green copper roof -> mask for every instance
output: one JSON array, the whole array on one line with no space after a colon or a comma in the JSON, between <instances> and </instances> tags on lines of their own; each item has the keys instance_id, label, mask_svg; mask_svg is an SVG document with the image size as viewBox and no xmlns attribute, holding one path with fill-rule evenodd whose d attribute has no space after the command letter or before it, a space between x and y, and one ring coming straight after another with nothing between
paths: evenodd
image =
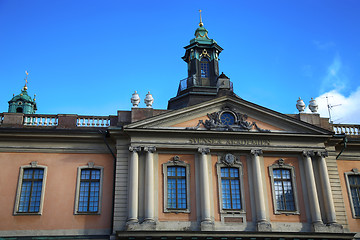
<instances>
[{"instance_id":1,"label":"green copper roof","mask_svg":"<svg viewBox=\"0 0 360 240\"><path fill-rule=\"evenodd\" d=\"M11 102L15 102L19 100L23 100L22 101L34 103L34 100L28 95L27 91L23 88L21 91L21 93L13 97L9 102L9 103Z\"/></svg>"},{"instance_id":2,"label":"green copper roof","mask_svg":"<svg viewBox=\"0 0 360 240\"><path fill-rule=\"evenodd\" d=\"M206 28L205 29L201 23L200 26L196 29L195 34L195 38L191 40L190 39L190 44L192 44L196 42L203 44L211 44L216 43L216 41L208 37L208 30Z\"/></svg>"}]
</instances>

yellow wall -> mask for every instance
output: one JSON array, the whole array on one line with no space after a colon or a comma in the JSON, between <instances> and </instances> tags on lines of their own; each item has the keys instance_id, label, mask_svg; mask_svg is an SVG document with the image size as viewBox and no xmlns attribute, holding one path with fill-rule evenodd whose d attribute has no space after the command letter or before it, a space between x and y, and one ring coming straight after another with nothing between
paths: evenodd
<instances>
[{"instance_id":1,"label":"yellow wall","mask_svg":"<svg viewBox=\"0 0 360 240\"><path fill-rule=\"evenodd\" d=\"M0 181L1 185L0 210L0 230L45 230L68 229L110 229L111 223L113 176L113 157L109 154L78 154L56 153L0 153L0 162L1 168ZM38 165L47 166L47 174L42 215L13 215L20 167L25 165L29 165L33 161L37 161ZM77 175L77 168L80 166L86 166L90 161L95 163L95 166L100 166L104 167L104 172L102 202L101 215L74 215L75 196Z\"/></svg>"},{"instance_id":2,"label":"yellow wall","mask_svg":"<svg viewBox=\"0 0 360 240\"><path fill-rule=\"evenodd\" d=\"M344 203L349 226L349 230L352 232L359 232L360 230L360 219L354 219L352 213L350 203L349 194L347 188L345 176L344 172L350 172L354 168L360 169L360 161L351 161L337 160L340 181L343 197L344 195Z\"/></svg>"}]
</instances>

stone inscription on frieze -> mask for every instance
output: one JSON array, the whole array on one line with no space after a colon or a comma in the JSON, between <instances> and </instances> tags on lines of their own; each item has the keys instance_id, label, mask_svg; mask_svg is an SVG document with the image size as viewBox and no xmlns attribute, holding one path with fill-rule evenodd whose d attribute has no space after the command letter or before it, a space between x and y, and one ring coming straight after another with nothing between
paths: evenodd
<instances>
[{"instance_id":1,"label":"stone inscription on frieze","mask_svg":"<svg viewBox=\"0 0 360 240\"><path fill-rule=\"evenodd\" d=\"M209 138L193 138L189 139L189 141L190 144L202 144L221 145L233 145L252 146L265 146L270 145L270 140L264 139L227 139Z\"/></svg>"}]
</instances>

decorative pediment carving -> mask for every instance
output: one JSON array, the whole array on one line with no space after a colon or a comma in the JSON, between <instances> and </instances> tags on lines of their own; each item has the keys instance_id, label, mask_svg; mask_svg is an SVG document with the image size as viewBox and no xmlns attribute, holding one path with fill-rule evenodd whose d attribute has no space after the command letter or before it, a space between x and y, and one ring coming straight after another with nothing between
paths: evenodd
<instances>
[{"instance_id":1,"label":"decorative pediment carving","mask_svg":"<svg viewBox=\"0 0 360 240\"><path fill-rule=\"evenodd\" d=\"M249 131L254 129L260 132L270 132L270 130L262 129L257 126L256 122L251 122L253 123L247 121L248 115L240 113L234 110L229 107L224 107L223 109L217 112L209 113L207 115L209 119L204 121L199 119L199 123L194 127L189 127L186 129L197 130L202 124L207 130L224 131Z\"/></svg>"},{"instance_id":2,"label":"decorative pediment carving","mask_svg":"<svg viewBox=\"0 0 360 240\"><path fill-rule=\"evenodd\" d=\"M221 162L226 165L228 166L232 166L236 163L238 163L238 159L232 154L230 153L229 153L225 154L225 155L221 157Z\"/></svg>"},{"instance_id":3,"label":"decorative pediment carving","mask_svg":"<svg viewBox=\"0 0 360 240\"><path fill-rule=\"evenodd\" d=\"M175 155L175 156L171 158L171 160L167 162L168 164L179 165L183 165L186 163L183 161L181 161L179 156L177 155Z\"/></svg>"}]
</instances>

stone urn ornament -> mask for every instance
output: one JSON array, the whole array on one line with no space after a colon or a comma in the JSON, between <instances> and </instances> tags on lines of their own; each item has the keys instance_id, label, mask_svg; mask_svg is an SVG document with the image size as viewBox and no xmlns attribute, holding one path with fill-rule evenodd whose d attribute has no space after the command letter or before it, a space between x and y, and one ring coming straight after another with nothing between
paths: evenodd
<instances>
[{"instance_id":1,"label":"stone urn ornament","mask_svg":"<svg viewBox=\"0 0 360 240\"><path fill-rule=\"evenodd\" d=\"M318 107L318 103L317 105L316 99L315 101L312 97L309 103L309 109L310 109L312 113L317 113Z\"/></svg>"},{"instance_id":2,"label":"stone urn ornament","mask_svg":"<svg viewBox=\"0 0 360 240\"><path fill-rule=\"evenodd\" d=\"M132 95L131 100L131 102L134 108L137 108L140 102L140 98L138 93L137 92L136 90Z\"/></svg>"},{"instance_id":3,"label":"stone urn ornament","mask_svg":"<svg viewBox=\"0 0 360 240\"><path fill-rule=\"evenodd\" d=\"M152 96L152 93L151 95L149 91L146 95L145 100L144 98L145 105L146 103L147 108L152 108L152 106L154 99Z\"/></svg>"},{"instance_id":4,"label":"stone urn ornament","mask_svg":"<svg viewBox=\"0 0 360 240\"><path fill-rule=\"evenodd\" d=\"M299 97L299 99L297 101L296 107L300 113L303 112L304 112L306 106L303 100Z\"/></svg>"}]
</instances>

